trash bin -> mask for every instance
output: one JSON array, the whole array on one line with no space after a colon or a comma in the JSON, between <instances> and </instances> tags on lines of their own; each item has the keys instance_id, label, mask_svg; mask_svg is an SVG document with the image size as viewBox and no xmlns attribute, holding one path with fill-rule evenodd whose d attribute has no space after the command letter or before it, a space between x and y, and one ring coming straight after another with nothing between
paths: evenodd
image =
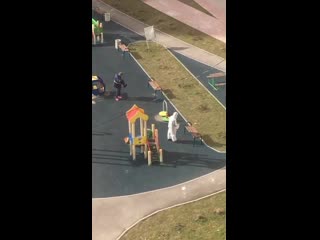
<instances>
[{"instance_id":1,"label":"trash bin","mask_svg":"<svg viewBox=\"0 0 320 240\"><path fill-rule=\"evenodd\" d=\"M110 13L105 13L104 16L104 20L107 22L111 21L110 20Z\"/></svg>"},{"instance_id":2,"label":"trash bin","mask_svg":"<svg viewBox=\"0 0 320 240\"><path fill-rule=\"evenodd\" d=\"M121 39L115 39L115 47L117 50L120 43L121 43Z\"/></svg>"}]
</instances>

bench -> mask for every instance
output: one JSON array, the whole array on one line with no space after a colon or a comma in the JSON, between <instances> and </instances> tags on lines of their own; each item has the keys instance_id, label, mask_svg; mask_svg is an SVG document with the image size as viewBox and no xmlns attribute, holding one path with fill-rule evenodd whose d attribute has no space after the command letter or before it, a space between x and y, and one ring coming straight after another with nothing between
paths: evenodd
<instances>
[{"instance_id":1,"label":"bench","mask_svg":"<svg viewBox=\"0 0 320 240\"><path fill-rule=\"evenodd\" d=\"M226 74L222 72L217 72L219 73L214 73L207 76L209 78L222 77L226 76Z\"/></svg>"},{"instance_id":2,"label":"bench","mask_svg":"<svg viewBox=\"0 0 320 240\"><path fill-rule=\"evenodd\" d=\"M184 131L184 135L186 130L187 130L187 132L191 133L191 134L193 138L193 146L195 145L196 139L199 139L200 140L200 144L204 143L202 141L202 137L200 133L199 133L195 127L194 128L190 122L186 122L188 123L185 126Z\"/></svg>"},{"instance_id":3,"label":"bench","mask_svg":"<svg viewBox=\"0 0 320 240\"><path fill-rule=\"evenodd\" d=\"M161 93L162 89L160 86L155 80L151 79L148 81L148 86L151 86L154 91L155 101L157 98L157 91L160 91Z\"/></svg>"},{"instance_id":4,"label":"bench","mask_svg":"<svg viewBox=\"0 0 320 240\"><path fill-rule=\"evenodd\" d=\"M214 73L207 76L207 78L211 78L208 80L208 84L212 87L217 91L218 89L218 87L221 87L227 84L224 82L217 83L215 79L216 78L221 77L225 77L226 75L226 74L222 72L217 72L219 73Z\"/></svg>"},{"instance_id":5,"label":"bench","mask_svg":"<svg viewBox=\"0 0 320 240\"><path fill-rule=\"evenodd\" d=\"M118 45L118 49L119 48L124 52L128 52L129 50L129 49L125 44L121 43Z\"/></svg>"},{"instance_id":6,"label":"bench","mask_svg":"<svg viewBox=\"0 0 320 240\"><path fill-rule=\"evenodd\" d=\"M125 44L121 43L119 43L118 48L118 50L121 49L123 57L125 56L125 53L129 53L129 49Z\"/></svg>"}]
</instances>

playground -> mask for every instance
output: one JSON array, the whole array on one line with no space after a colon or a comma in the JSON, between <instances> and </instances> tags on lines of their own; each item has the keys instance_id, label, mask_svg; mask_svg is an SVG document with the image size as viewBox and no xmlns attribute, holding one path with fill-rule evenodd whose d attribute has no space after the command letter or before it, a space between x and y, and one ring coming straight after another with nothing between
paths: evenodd
<instances>
[{"instance_id":1,"label":"playground","mask_svg":"<svg viewBox=\"0 0 320 240\"><path fill-rule=\"evenodd\" d=\"M104 82L104 95L99 95L94 98L95 103L92 108L92 198L99 198L120 196L144 192L172 186L204 175L225 166L225 154L216 152L200 142L195 142L191 134L184 131L185 122L179 114L178 120L180 127L177 133L178 142L174 143L167 141L167 135L168 123L159 119L159 112L163 111L163 100L167 100L167 111L172 114L176 110L167 99L160 95L159 101L155 101L154 90L148 86L149 77L129 54L124 57L121 50L115 49L115 39L120 39L125 44L145 39L144 38L111 21L105 22L103 16L93 13L94 26L100 26L97 21L103 24L103 37L99 31L92 48L92 75L100 77ZM177 56L186 67L197 77L208 84L207 75L218 72L204 65L200 65L191 59ZM124 79L129 86L122 90L123 99L117 103L114 98L115 90L113 86L114 73L124 72ZM207 87L225 106L225 90L219 91L211 88Z\"/></svg>"}]
</instances>

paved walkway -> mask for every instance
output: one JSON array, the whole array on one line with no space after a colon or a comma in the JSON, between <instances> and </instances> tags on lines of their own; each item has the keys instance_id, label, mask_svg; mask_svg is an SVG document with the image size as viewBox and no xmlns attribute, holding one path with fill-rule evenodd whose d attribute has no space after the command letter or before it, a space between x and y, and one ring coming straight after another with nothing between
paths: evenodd
<instances>
[{"instance_id":1,"label":"paved walkway","mask_svg":"<svg viewBox=\"0 0 320 240\"><path fill-rule=\"evenodd\" d=\"M193 0L196 2L200 5L217 18L217 19L225 24L226 24L226 0Z\"/></svg>"},{"instance_id":2,"label":"paved walkway","mask_svg":"<svg viewBox=\"0 0 320 240\"><path fill-rule=\"evenodd\" d=\"M116 240L128 229L143 218L157 211L180 204L195 200L208 195L225 189L226 185L226 172L224 168L213 172L207 175L191 181L171 187L150 192L127 196L96 199L92 199L92 240Z\"/></svg>"},{"instance_id":3,"label":"paved walkway","mask_svg":"<svg viewBox=\"0 0 320 240\"><path fill-rule=\"evenodd\" d=\"M154 8L179 21L184 23L225 43L226 41L226 26L225 21L220 21L220 19L212 17L196 9L177 0L144 0L143 2Z\"/></svg>"},{"instance_id":4,"label":"paved walkway","mask_svg":"<svg viewBox=\"0 0 320 240\"><path fill-rule=\"evenodd\" d=\"M209 52L189 44L185 42L158 30L156 30L156 42L157 42L185 56L193 59L199 62L224 72L226 72L226 60L220 57ZM117 23L142 36L144 36L144 28L149 26L133 18L102 2L98 0L92 0L92 5L93 9L99 9L99 13L111 12L111 17L113 21Z\"/></svg>"}]
</instances>

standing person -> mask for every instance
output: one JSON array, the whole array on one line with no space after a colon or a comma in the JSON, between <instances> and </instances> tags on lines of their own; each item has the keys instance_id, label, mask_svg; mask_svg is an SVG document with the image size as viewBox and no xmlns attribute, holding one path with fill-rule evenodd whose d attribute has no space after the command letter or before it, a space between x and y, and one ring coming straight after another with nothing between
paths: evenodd
<instances>
[{"instance_id":1,"label":"standing person","mask_svg":"<svg viewBox=\"0 0 320 240\"><path fill-rule=\"evenodd\" d=\"M122 99L121 92L122 85L125 88L127 85L122 78L123 74L124 73L120 72L116 74L115 73L114 82L114 88L118 89L117 90L115 100L118 101L121 99Z\"/></svg>"},{"instance_id":2,"label":"standing person","mask_svg":"<svg viewBox=\"0 0 320 240\"><path fill-rule=\"evenodd\" d=\"M179 127L179 124L177 122L178 113L176 112L174 112L172 116L169 117L168 127L168 131L167 136L168 141L172 140L172 142L176 142L177 140L176 133Z\"/></svg>"}]
</instances>

